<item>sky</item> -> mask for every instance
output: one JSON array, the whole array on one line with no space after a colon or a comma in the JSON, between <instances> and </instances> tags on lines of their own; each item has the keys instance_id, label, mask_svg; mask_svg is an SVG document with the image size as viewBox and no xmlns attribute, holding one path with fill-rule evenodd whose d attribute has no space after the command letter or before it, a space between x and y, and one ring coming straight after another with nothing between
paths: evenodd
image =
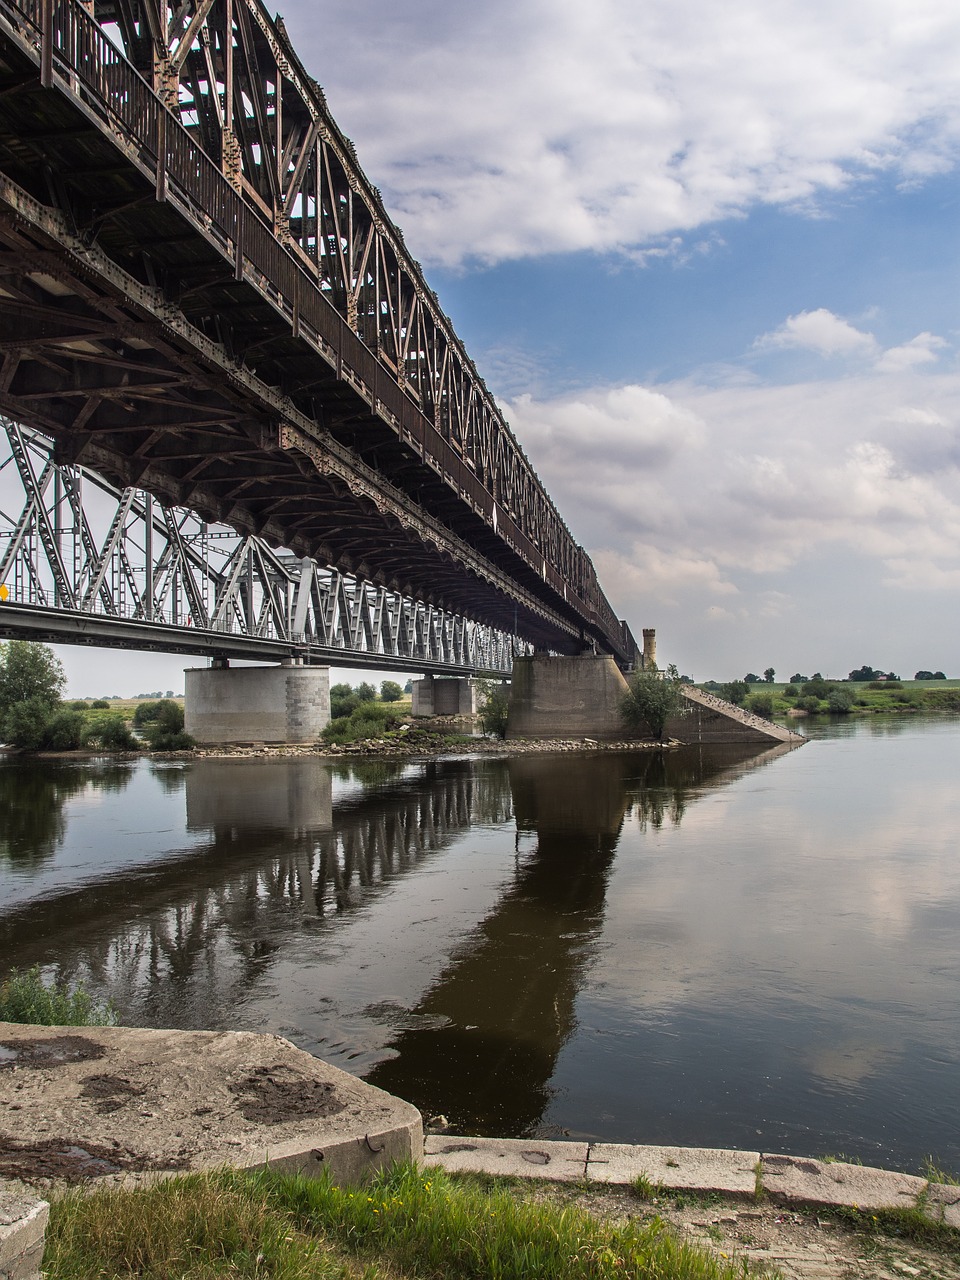
<instances>
[{"instance_id":1,"label":"sky","mask_svg":"<svg viewBox=\"0 0 960 1280\"><path fill-rule=\"evenodd\" d=\"M956 72L960 9L949 0L643 0L488 0L481 6L441 0L282 0L287 32L347 135L572 532L592 556L608 599L634 630L657 627L659 658L704 681L761 672L843 675L865 663L910 677L918 667L959 675L957 594L960 587L960 90Z\"/></svg>"}]
</instances>

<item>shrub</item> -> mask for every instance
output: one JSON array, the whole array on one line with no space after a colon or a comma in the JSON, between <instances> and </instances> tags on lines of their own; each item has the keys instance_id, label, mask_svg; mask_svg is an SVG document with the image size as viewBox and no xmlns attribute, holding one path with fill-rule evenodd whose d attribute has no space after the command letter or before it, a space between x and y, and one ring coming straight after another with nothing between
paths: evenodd
<instances>
[{"instance_id":1,"label":"shrub","mask_svg":"<svg viewBox=\"0 0 960 1280\"><path fill-rule=\"evenodd\" d=\"M24 750L33 751L43 748L47 728L52 717L52 707L46 699L40 696L35 696L14 703L8 708L3 723L3 736L11 744Z\"/></svg>"},{"instance_id":2,"label":"shrub","mask_svg":"<svg viewBox=\"0 0 960 1280\"><path fill-rule=\"evenodd\" d=\"M77 710L63 709L54 712L47 722L44 745L48 750L61 751L76 750L82 745L86 727L86 717Z\"/></svg>"},{"instance_id":3,"label":"shrub","mask_svg":"<svg viewBox=\"0 0 960 1280\"><path fill-rule=\"evenodd\" d=\"M837 687L830 690L827 696L828 708L831 714L848 714L854 704L854 693L849 689Z\"/></svg>"},{"instance_id":4,"label":"shrub","mask_svg":"<svg viewBox=\"0 0 960 1280\"><path fill-rule=\"evenodd\" d=\"M746 706L749 711L768 720L772 718L774 705L774 698L772 694L768 693L755 693L747 699Z\"/></svg>"},{"instance_id":5,"label":"shrub","mask_svg":"<svg viewBox=\"0 0 960 1280\"><path fill-rule=\"evenodd\" d=\"M87 710L88 705L85 699L78 699L70 702L69 707L71 710L83 712Z\"/></svg>"},{"instance_id":6,"label":"shrub","mask_svg":"<svg viewBox=\"0 0 960 1280\"><path fill-rule=\"evenodd\" d=\"M793 699L797 697L799 692L797 686L791 683L786 686L783 693L784 698L789 699Z\"/></svg>"},{"instance_id":7,"label":"shrub","mask_svg":"<svg viewBox=\"0 0 960 1280\"><path fill-rule=\"evenodd\" d=\"M343 743L383 737L392 730L397 720L402 715L402 710L394 705L376 701L360 703L348 716L343 716L332 719L322 732L323 740L330 743Z\"/></svg>"},{"instance_id":8,"label":"shrub","mask_svg":"<svg viewBox=\"0 0 960 1280\"><path fill-rule=\"evenodd\" d=\"M71 1026L116 1025L117 1017L111 1004L102 1005L96 1004L81 985L72 990L66 982L57 982L47 985L43 980L39 966L35 966L25 972L12 969L0 987L0 1021L4 1021L34 1025Z\"/></svg>"},{"instance_id":9,"label":"shrub","mask_svg":"<svg viewBox=\"0 0 960 1280\"><path fill-rule=\"evenodd\" d=\"M139 703L134 712L133 723L136 728L141 728L145 725L157 719L162 705L161 701L152 700Z\"/></svg>"},{"instance_id":10,"label":"shrub","mask_svg":"<svg viewBox=\"0 0 960 1280\"><path fill-rule=\"evenodd\" d=\"M190 750L196 745L194 739L184 732L184 712L182 706L176 701L164 699L158 705L158 711L152 722L146 725L144 731L151 749L155 751L173 751Z\"/></svg>"},{"instance_id":11,"label":"shrub","mask_svg":"<svg viewBox=\"0 0 960 1280\"><path fill-rule=\"evenodd\" d=\"M812 694L798 699L796 707L811 714L817 714L821 709L821 700Z\"/></svg>"},{"instance_id":12,"label":"shrub","mask_svg":"<svg viewBox=\"0 0 960 1280\"><path fill-rule=\"evenodd\" d=\"M401 700L403 696L403 690L398 682L390 680L385 680L381 682L380 691L380 697L383 702L395 702Z\"/></svg>"},{"instance_id":13,"label":"shrub","mask_svg":"<svg viewBox=\"0 0 960 1280\"><path fill-rule=\"evenodd\" d=\"M368 682L362 682L356 687L355 694L361 702L371 702L376 700L377 696L376 690L374 686Z\"/></svg>"},{"instance_id":14,"label":"shrub","mask_svg":"<svg viewBox=\"0 0 960 1280\"><path fill-rule=\"evenodd\" d=\"M109 710L110 705L107 699L94 699L90 705L92 710Z\"/></svg>"},{"instance_id":15,"label":"shrub","mask_svg":"<svg viewBox=\"0 0 960 1280\"><path fill-rule=\"evenodd\" d=\"M837 687L834 683L825 681L822 676L815 675L811 680L803 683L801 690L804 695L813 696L821 700L826 699L831 691Z\"/></svg>"},{"instance_id":16,"label":"shrub","mask_svg":"<svg viewBox=\"0 0 960 1280\"><path fill-rule=\"evenodd\" d=\"M726 700L736 705L742 705L750 692L749 685L744 681L735 681L723 685L720 692L720 696Z\"/></svg>"},{"instance_id":17,"label":"shrub","mask_svg":"<svg viewBox=\"0 0 960 1280\"><path fill-rule=\"evenodd\" d=\"M139 744L122 716L115 714L100 715L91 720L86 729L86 740L89 745L94 745L109 751L135 750Z\"/></svg>"},{"instance_id":18,"label":"shrub","mask_svg":"<svg viewBox=\"0 0 960 1280\"><path fill-rule=\"evenodd\" d=\"M510 693L510 689L500 682L490 680L478 682L478 687L482 701L478 713L480 724L485 735L505 739L507 731Z\"/></svg>"}]
</instances>

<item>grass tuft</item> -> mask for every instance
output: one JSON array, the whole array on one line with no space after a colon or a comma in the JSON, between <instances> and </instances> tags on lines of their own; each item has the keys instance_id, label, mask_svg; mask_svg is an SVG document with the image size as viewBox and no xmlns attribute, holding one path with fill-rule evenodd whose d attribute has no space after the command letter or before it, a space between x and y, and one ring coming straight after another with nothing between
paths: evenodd
<instances>
[{"instance_id":1,"label":"grass tuft","mask_svg":"<svg viewBox=\"0 0 960 1280\"><path fill-rule=\"evenodd\" d=\"M63 982L44 983L39 965L22 972L13 968L0 986L0 1021L37 1025L78 1026L117 1025L117 1015L111 1004L97 1004L81 985L74 988Z\"/></svg>"},{"instance_id":2,"label":"grass tuft","mask_svg":"<svg viewBox=\"0 0 960 1280\"><path fill-rule=\"evenodd\" d=\"M262 1171L254 1174L227 1171L182 1176L129 1192L111 1187L91 1194L68 1193L53 1202L44 1265L46 1280L133 1280L212 1280L223 1277L255 1280L450 1280L608 1280L625 1277L665 1280L731 1280L755 1273L741 1261L724 1260L679 1239L663 1221L606 1223L578 1208L531 1199L529 1188L489 1188L471 1179L402 1164L361 1189L336 1187L329 1182Z\"/></svg>"}]
</instances>

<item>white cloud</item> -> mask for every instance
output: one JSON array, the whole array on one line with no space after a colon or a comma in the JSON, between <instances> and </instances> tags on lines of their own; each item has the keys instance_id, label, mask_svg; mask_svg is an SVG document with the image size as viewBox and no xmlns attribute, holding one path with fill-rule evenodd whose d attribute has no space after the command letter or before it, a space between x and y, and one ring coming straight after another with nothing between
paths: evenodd
<instances>
[{"instance_id":1,"label":"white cloud","mask_svg":"<svg viewBox=\"0 0 960 1280\"><path fill-rule=\"evenodd\" d=\"M830 581L802 582L810 564L857 564L857 609L899 610L889 592L939 596L950 612L960 577L960 468L943 454L939 464L917 448L917 437L935 431L941 455L944 424L960 430L960 375L920 372L907 366L898 373L867 370L855 377L774 387L756 384L709 387L691 380L652 388L624 387L538 401L526 395L507 405L508 416L572 530L592 554L605 590L621 616L644 625L672 618L686 630L720 623L750 638L773 626L786 635L799 618L810 629L812 602L829 589L844 599L843 575L834 569Z\"/></svg>"},{"instance_id":2,"label":"white cloud","mask_svg":"<svg viewBox=\"0 0 960 1280\"><path fill-rule=\"evenodd\" d=\"M955 165L960 127L954 52L960 43L960 10L939 0L784 1L733 0L729 3L614 0L556 0L547 8L533 0L489 0L485 5L442 6L438 0L413 0L402 7L375 0L360 8L346 0L328 0L321 25L309 0L287 0L284 15L299 53L326 88L337 120L356 141L366 169L383 189L416 254L428 262L491 261L573 249L670 249L670 237L765 202L815 210L821 193L840 191L883 170L913 183Z\"/></svg>"},{"instance_id":3,"label":"white cloud","mask_svg":"<svg viewBox=\"0 0 960 1280\"><path fill-rule=\"evenodd\" d=\"M883 372L899 372L920 365L933 363L938 360L938 352L949 346L945 340L929 332L923 332L905 344L886 350L876 364L877 369Z\"/></svg>"},{"instance_id":4,"label":"white cloud","mask_svg":"<svg viewBox=\"0 0 960 1280\"><path fill-rule=\"evenodd\" d=\"M846 321L824 308L820 308L813 311L805 311L790 317L776 330L757 339L754 345L755 349L774 348L796 348L810 350L824 356L870 354L877 348L876 340L873 335L857 329Z\"/></svg>"}]
</instances>

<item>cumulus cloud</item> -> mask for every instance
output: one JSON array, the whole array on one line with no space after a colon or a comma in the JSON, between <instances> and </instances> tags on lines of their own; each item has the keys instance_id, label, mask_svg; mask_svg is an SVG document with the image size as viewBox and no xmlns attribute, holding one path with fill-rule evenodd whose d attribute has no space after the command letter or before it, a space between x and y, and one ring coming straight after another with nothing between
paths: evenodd
<instances>
[{"instance_id":1,"label":"cumulus cloud","mask_svg":"<svg viewBox=\"0 0 960 1280\"><path fill-rule=\"evenodd\" d=\"M937 362L939 352L948 346L945 340L929 332L923 332L905 344L887 349L877 362L876 367L883 372L900 372L915 366Z\"/></svg>"},{"instance_id":2,"label":"cumulus cloud","mask_svg":"<svg viewBox=\"0 0 960 1280\"><path fill-rule=\"evenodd\" d=\"M790 317L776 330L757 339L754 345L755 349L776 348L796 348L810 350L825 356L860 354L871 353L876 349L877 343L873 335L859 330L827 309L821 308L812 311L805 311Z\"/></svg>"},{"instance_id":3,"label":"cumulus cloud","mask_svg":"<svg viewBox=\"0 0 960 1280\"><path fill-rule=\"evenodd\" d=\"M525 395L506 405L508 416L571 527L593 556L604 587L622 617L650 619L681 611L708 627L739 625L745 632L779 620L785 628L808 592L795 586L809 564L844 561L860 565L859 591L869 582L892 592L907 588L952 597L960 580L960 471L952 461L916 466L918 432L960 428L960 375L921 372L910 365L883 373L868 368L856 377L773 386L750 384L710 387L691 380L650 388L631 386L540 400Z\"/></svg>"},{"instance_id":4,"label":"cumulus cloud","mask_svg":"<svg viewBox=\"0 0 960 1280\"><path fill-rule=\"evenodd\" d=\"M884 171L912 184L954 166L960 137L960 107L955 90L955 51L960 41L960 10L941 1L855 0L841 5L793 0L773 6L752 0L727 3L614 0L556 0L547 8L533 0L493 0L473 7L418 0L402 6L327 0L321 25L309 0L287 0L284 15L299 53L325 87L338 121L357 142L364 165L384 192L416 253L426 262L492 261L575 249L677 251L677 235L764 202L816 210L818 199Z\"/></svg>"}]
</instances>

